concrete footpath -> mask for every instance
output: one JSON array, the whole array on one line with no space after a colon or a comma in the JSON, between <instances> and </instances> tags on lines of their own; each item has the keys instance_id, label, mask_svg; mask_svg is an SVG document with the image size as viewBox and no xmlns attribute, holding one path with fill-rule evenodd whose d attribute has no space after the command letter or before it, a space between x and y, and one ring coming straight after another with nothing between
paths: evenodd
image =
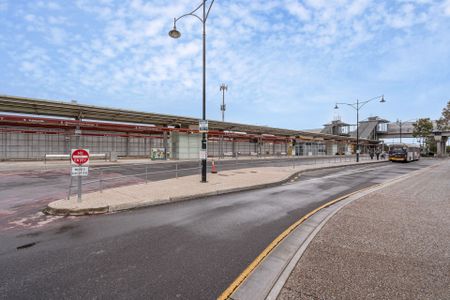
<instances>
[{"instance_id":1,"label":"concrete footpath","mask_svg":"<svg viewBox=\"0 0 450 300\"><path fill-rule=\"evenodd\" d=\"M341 209L327 221L311 241L303 253L282 287L276 299L450 299L450 160L444 160L435 167L429 168L405 179L371 192Z\"/></svg>"},{"instance_id":2,"label":"concrete footpath","mask_svg":"<svg viewBox=\"0 0 450 300\"><path fill-rule=\"evenodd\" d=\"M376 161L359 162L343 162L312 165L302 165L294 167L265 167L224 171L217 174L208 174L208 183L201 183L199 175L188 176L115 188L84 194L81 202L77 202L77 196L72 196L69 200L63 199L52 202L45 209L45 213L56 215L76 215L97 214L130 209L209 196L272 186L281 184L295 178L300 173L309 170L347 166L380 163L387 161Z\"/></svg>"}]
</instances>

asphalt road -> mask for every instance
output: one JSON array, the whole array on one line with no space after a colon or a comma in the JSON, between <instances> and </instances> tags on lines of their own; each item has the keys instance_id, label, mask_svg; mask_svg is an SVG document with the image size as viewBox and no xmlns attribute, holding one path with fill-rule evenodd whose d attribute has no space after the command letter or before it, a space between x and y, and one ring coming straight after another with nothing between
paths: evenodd
<instances>
[{"instance_id":1,"label":"asphalt road","mask_svg":"<svg viewBox=\"0 0 450 300\"><path fill-rule=\"evenodd\" d=\"M43 227L36 231L4 232L0 238L0 299L12 299L109 298L113 299L134 298L157 299L215 299L277 235L305 214L324 203L341 195L385 181L432 164L432 159L407 164L391 163L386 164L310 172L303 175L295 182L272 188L213 197L153 207L121 213L76 219L69 219L52 226Z\"/></svg>"},{"instance_id":2,"label":"asphalt road","mask_svg":"<svg viewBox=\"0 0 450 300\"><path fill-rule=\"evenodd\" d=\"M69 165L68 167L46 170L34 170L0 171L0 230L17 226L31 226L44 220L43 216L39 212L50 202L67 197L70 182ZM157 181L175 177L178 169L177 176L200 174L199 161L183 161L181 162L167 162L146 164L124 164L99 167L91 166L89 176L83 179L83 192L90 192L98 190L102 187L107 188L134 184L146 181ZM272 166L289 165L293 164L293 159L242 159L235 160L223 160L217 162L218 171L262 166ZM296 165L318 163L332 160L345 159L344 157L328 157L324 158L304 157L295 160ZM76 193L76 183L74 180L72 194ZM103 179L100 186L99 178Z\"/></svg>"}]
</instances>

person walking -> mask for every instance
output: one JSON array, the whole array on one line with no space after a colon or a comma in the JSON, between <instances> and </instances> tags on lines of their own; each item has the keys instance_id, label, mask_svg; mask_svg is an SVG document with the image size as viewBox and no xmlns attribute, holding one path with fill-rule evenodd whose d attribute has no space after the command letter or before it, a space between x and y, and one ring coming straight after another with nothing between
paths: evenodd
<instances>
[{"instance_id":1,"label":"person walking","mask_svg":"<svg viewBox=\"0 0 450 300\"><path fill-rule=\"evenodd\" d=\"M378 161L380 157L380 155L381 153L379 149L377 149L376 152L376 157Z\"/></svg>"},{"instance_id":2,"label":"person walking","mask_svg":"<svg viewBox=\"0 0 450 300\"><path fill-rule=\"evenodd\" d=\"M372 161L374 157L374 153L373 149L370 149L369 154Z\"/></svg>"}]
</instances>

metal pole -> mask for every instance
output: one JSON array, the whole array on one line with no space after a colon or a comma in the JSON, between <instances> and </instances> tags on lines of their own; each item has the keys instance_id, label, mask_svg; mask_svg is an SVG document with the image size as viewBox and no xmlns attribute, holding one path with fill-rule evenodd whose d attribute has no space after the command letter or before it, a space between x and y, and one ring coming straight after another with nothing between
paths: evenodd
<instances>
[{"instance_id":1,"label":"metal pole","mask_svg":"<svg viewBox=\"0 0 450 300\"><path fill-rule=\"evenodd\" d=\"M356 108L357 112L357 134L356 139L357 137L357 143L356 158L356 162L359 162L359 150L360 152L359 143L359 107L359 99L357 99L357 104Z\"/></svg>"},{"instance_id":2,"label":"metal pole","mask_svg":"<svg viewBox=\"0 0 450 300\"><path fill-rule=\"evenodd\" d=\"M402 121L399 122L400 128L400 145L402 142Z\"/></svg>"},{"instance_id":3,"label":"metal pole","mask_svg":"<svg viewBox=\"0 0 450 300\"><path fill-rule=\"evenodd\" d=\"M77 176L78 178L78 192L77 201L80 202L82 201L82 176ZM76 127L76 132L77 130L76 137L76 141L77 149L81 148L80 147L80 128L79 121L81 120L77 120L78 122L77 126Z\"/></svg>"},{"instance_id":4,"label":"metal pole","mask_svg":"<svg viewBox=\"0 0 450 300\"><path fill-rule=\"evenodd\" d=\"M204 1L202 11L203 9L203 17L202 21L203 25L203 85L202 89L203 95L203 105L202 120L205 121L206 119L206 1ZM204 155L202 158L202 178L201 182L206 183L207 181L207 159ZM204 131L202 134L202 152L207 155L207 147L206 134Z\"/></svg>"},{"instance_id":5,"label":"metal pole","mask_svg":"<svg viewBox=\"0 0 450 300\"><path fill-rule=\"evenodd\" d=\"M222 122L224 122L225 105L224 98L226 86L223 83L220 88L222 91L222 108L221 106L222 114Z\"/></svg>"}]
</instances>

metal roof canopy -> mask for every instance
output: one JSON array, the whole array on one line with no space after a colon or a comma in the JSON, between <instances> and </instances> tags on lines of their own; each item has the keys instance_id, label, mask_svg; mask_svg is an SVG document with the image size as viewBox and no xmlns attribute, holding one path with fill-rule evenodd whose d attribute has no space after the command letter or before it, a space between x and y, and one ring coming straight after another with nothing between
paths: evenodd
<instances>
[{"instance_id":1,"label":"metal roof canopy","mask_svg":"<svg viewBox=\"0 0 450 300\"><path fill-rule=\"evenodd\" d=\"M173 125L187 128L191 125L198 125L199 119L197 118L169 115L143 112L96 106L73 103L46 100L14 96L0 95L0 111L6 112L65 117L76 119L88 119L110 121L150 124L164 126L168 126ZM322 138L328 140L355 140L355 138L338 136L320 133L313 133L305 131L283 129L270 127L208 120L209 125L209 129L222 131L229 130L254 134L270 134L288 137L293 137L301 135Z\"/></svg>"}]
</instances>

